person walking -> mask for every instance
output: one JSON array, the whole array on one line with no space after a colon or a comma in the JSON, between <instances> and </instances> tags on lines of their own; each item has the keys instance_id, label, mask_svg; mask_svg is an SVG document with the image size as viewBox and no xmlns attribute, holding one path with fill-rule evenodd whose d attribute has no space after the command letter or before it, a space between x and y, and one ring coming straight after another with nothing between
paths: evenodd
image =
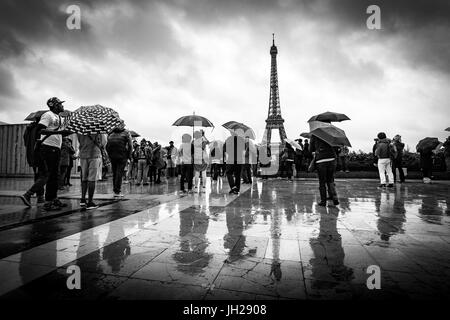
<instances>
[{"instance_id":1,"label":"person walking","mask_svg":"<svg viewBox=\"0 0 450 320\"><path fill-rule=\"evenodd\" d=\"M316 165L319 181L320 202L317 204L320 206L327 206L327 199L332 200L334 205L339 205L339 202L336 190L335 183L336 162L337 156L336 149L322 139L312 135L310 147L310 151L314 152L315 156L314 160ZM327 190L328 192L328 199L327 196Z\"/></svg>"},{"instance_id":2,"label":"person walking","mask_svg":"<svg viewBox=\"0 0 450 320\"><path fill-rule=\"evenodd\" d=\"M68 170L70 161L70 157L74 155L74 149L70 150L70 145L67 137L64 137L62 141L61 150L60 162L59 171L59 180L58 187L59 185L59 190L64 190L65 188L66 175L68 174ZM73 150L73 153L70 152Z\"/></svg>"},{"instance_id":3,"label":"person walking","mask_svg":"<svg viewBox=\"0 0 450 320\"><path fill-rule=\"evenodd\" d=\"M295 156L294 160L296 171L296 176L298 179L301 169L302 171L303 155L303 150L304 150L303 141L300 137L299 139L296 139L296 140L301 147L302 149L295 149Z\"/></svg>"},{"instance_id":4,"label":"person walking","mask_svg":"<svg viewBox=\"0 0 450 320\"><path fill-rule=\"evenodd\" d=\"M64 186L72 186L71 182L70 184L71 173L73 168L74 162L76 159L76 152L73 146L73 142L69 137L67 140L67 145L69 149L69 165L67 169L66 176L65 174Z\"/></svg>"},{"instance_id":5,"label":"person walking","mask_svg":"<svg viewBox=\"0 0 450 320\"><path fill-rule=\"evenodd\" d=\"M180 190L182 193L186 193L185 186L186 180L188 184L188 193L192 193L193 179L193 164L194 146L192 143L192 137L188 134L184 134L182 137L182 144L179 148L178 154L178 158L180 162L181 170L180 186Z\"/></svg>"},{"instance_id":6,"label":"person walking","mask_svg":"<svg viewBox=\"0 0 450 320\"><path fill-rule=\"evenodd\" d=\"M305 167L308 168L312 159L312 152L310 149L310 145L308 139L305 139L304 147L303 152L303 157L305 161Z\"/></svg>"},{"instance_id":7,"label":"person walking","mask_svg":"<svg viewBox=\"0 0 450 320\"><path fill-rule=\"evenodd\" d=\"M241 177L242 167L245 161L245 141L243 137L239 135L234 131L232 131L231 136L227 138L224 144L223 148L224 156L226 160L226 173L230 189L229 193L238 195L240 191Z\"/></svg>"},{"instance_id":8,"label":"person walking","mask_svg":"<svg viewBox=\"0 0 450 320\"><path fill-rule=\"evenodd\" d=\"M394 182L400 183L404 183L405 181L405 176L403 170L403 156L405 144L401 141L401 136L397 134L393 139L393 143L395 148L397 152L395 157L393 157L392 162L393 167L392 170L393 170ZM399 173L399 178L400 180L398 182L397 175L397 168Z\"/></svg>"},{"instance_id":9,"label":"person walking","mask_svg":"<svg viewBox=\"0 0 450 320\"><path fill-rule=\"evenodd\" d=\"M206 149L207 142L203 136L201 131L195 131L194 134L194 139L193 143L194 147L194 190L200 189L200 183L202 186L202 190L204 191L206 187L206 177L207 179L206 173L207 167L209 160L209 155Z\"/></svg>"},{"instance_id":10,"label":"person walking","mask_svg":"<svg viewBox=\"0 0 450 320\"><path fill-rule=\"evenodd\" d=\"M132 159L130 165L129 175L128 180L136 182L137 175L138 169L138 153L140 146L136 140L133 141L133 146Z\"/></svg>"},{"instance_id":11,"label":"person walking","mask_svg":"<svg viewBox=\"0 0 450 320\"><path fill-rule=\"evenodd\" d=\"M242 173L243 183L246 184L252 184L252 165L254 162L256 158L255 154L256 150L254 149L256 149L253 143L249 137L244 137L245 143L245 162L243 165L243 169Z\"/></svg>"},{"instance_id":12,"label":"person walking","mask_svg":"<svg viewBox=\"0 0 450 320\"><path fill-rule=\"evenodd\" d=\"M81 169L81 197L80 206L88 210L99 208L93 201L98 173L101 168L102 154L102 150L105 146L107 142L106 136L102 134L85 135L77 134L77 136L79 143L79 153ZM86 193L88 195L88 199L86 203Z\"/></svg>"},{"instance_id":13,"label":"person walking","mask_svg":"<svg viewBox=\"0 0 450 320\"><path fill-rule=\"evenodd\" d=\"M392 156L395 156L393 151L394 147L389 139L386 138L386 134L384 132L380 132L377 136L379 140L376 147L375 156L379 159L377 164L379 172L380 182L379 188L389 187L389 188L393 187L394 179L392 170L391 161ZM388 178L388 181L386 181L386 174Z\"/></svg>"},{"instance_id":14,"label":"person walking","mask_svg":"<svg viewBox=\"0 0 450 320\"><path fill-rule=\"evenodd\" d=\"M170 140L169 145L166 149L167 149L167 169L168 173L167 176L171 178L177 176L176 171L177 157L178 151L176 147L174 146L174 142Z\"/></svg>"},{"instance_id":15,"label":"person walking","mask_svg":"<svg viewBox=\"0 0 450 320\"><path fill-rule=\"evenodd\" d=\"M220 144L219 141L213 141L211 147L210 152L211 166L211 170L210 177L211 175L213 181L217 181L219 176L221 172L221 166L223 162L223 154L221 142Z\"/></svg>"},{"instance_id":16,"label":"person walking","mask_svg":"<svg viewBox=\"0 0 450 320\"><path fill-rule=\"evenodd\" d=\"M111 161L112 172L113 178L113 191L115 199L119 199L124 197L121 191L122 179L127 162L132 159L132 153L133 147L132 142L132 138L129 131L125 129L124 122L112 130L111 134L108 137L106 146L106 150Z\"/></svg>"},{"instance_id":17,"label":"person walking","mask_svg":"<svg viewBox=\"0 0 450 320\"><path fill-rule=\"evenodd\" d=\"M344 172L344 170L347 174L349 172L348 167L349 148L347 146L343 146L339 148L339 160L340 172Z\"/></svg>"},{"instance_id":18,"label":"person walking","mask_svg":"<svg viewBox=\"0 0 450 320\"><path fill-rule=\"evenodd\" d=\"M41 138L36 142L34 156L38 169L38 178L30 188L20 197L26 206L31 207L31 197L34 193L40 195L45 185L45 203L43 207L46 210L58 210L68 205L62 202L57 198L58 184L58 176L61 150L62 140L62 136L71 134L71 132L63 129L63 124L59 114L64 111L63 101L59 100L56 96L47 100L47 105L50 110L43 114L38 122L37 135Z\"/></svg>"},{"instance_id":19,"label":"person walking","mask_svg":"<svg viewBox=\"0 0 450 320\"><path fill-rule=\"evenodd\" d=\"M154 143L154 148L152 151L152 163L154 167L154 172L153 179L156 184L160 184L161 182L161 173L165 166L165 161L164 163L161 147L161 145L157 142Z\"/></svg>"},{"instance_id":20,"label":"person walking","mask_svg":"<svg viewBox=\"0 0 450 320\"><path fill-rule=\"evenodd\" d=\"M135 157L136 157L138 161L137 172L137 178L135 182L135 185L140 186L142 181L144 186L149 184L147 180L148 173L149 167L149 161L151 152L150 151L148 147L145 139L142 139L140 143L140 147L136 149L135 153Z\"/></svg>"},{"instance_id":21,"label":"person walking","mask_svg":"<svg viewBox=\"0 0 450 320\"><path fill-rule=\"evenodd\" d=\"M294 160L295 156L295 152L291 145L288 143L286 143L282 153L281 156L285 173L288 180L288 181L292 182L293 168Z\"/></svg>"}]
</instances>

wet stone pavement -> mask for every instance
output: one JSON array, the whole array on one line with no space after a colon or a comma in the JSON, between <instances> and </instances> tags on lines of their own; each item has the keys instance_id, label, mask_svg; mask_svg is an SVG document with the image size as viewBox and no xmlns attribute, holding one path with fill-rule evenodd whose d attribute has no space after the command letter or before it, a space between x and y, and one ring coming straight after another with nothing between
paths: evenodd
<instances>
[{"instance_id":1,"label":"wet stone pavement","mask_svg":"<svg viewBox=\"0 0 450 320\"><path fill-rule=\"evenodd\" d=\"M39 208L25 209L18 197L31 181L27 179L2 179L0 183L0 299L19 299L250 299L450 299L450 184L445 182L427 185L414 181L385 190L378 190L376 180L337 180L337 189L340 199L340 206L318 207L318 181L311 179L300 179L290 183L282 179L255 180L252 185L243 185L239 196L228 194L229 189L226 180L211 183L208 177L206 191L182 196L178 191L178 180L172 179L160 185L138 186L124 184L125 201L113 201L110 182L100 182L97 189L98 209L82 212L78 206L79 182L75 180L71 188L60 193L61 198L70 205L60 212L46 213ZM67 267L77 265L81 271L81 290L67 289ZM379 266L381 289L368 290L368 266Z\"/></svg>"}]
</instances>

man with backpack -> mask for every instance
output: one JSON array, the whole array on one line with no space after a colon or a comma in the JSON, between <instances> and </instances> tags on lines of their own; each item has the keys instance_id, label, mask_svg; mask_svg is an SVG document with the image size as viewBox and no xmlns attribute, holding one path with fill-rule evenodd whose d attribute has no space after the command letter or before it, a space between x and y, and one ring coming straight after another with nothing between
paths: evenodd
<instances>
[{"instance_id":1,"label":"man with backpack","mask_svg":"<svg viewBox=\"0 0 450 320\"><path fill-rule=\"evenodd\" d=\"M71 134L71 132L63 129L63 124L59 114L64 111L63 101L59 100L56 96L47 100L47 105L50 110L42 115L39 121L37 129L36 137L41 137L35 143L33 155L34 155L34 162L37 166L38 178L28 191L20 197L26 206L31 207L31 196L35 193L39 195L45 186L45 203L43 208L46 210L58 210L67 206L57 198L59 165L62 141L62 136Z\"/></svg>"},{"instance_id":2,"label":"man with backpack","mask_svg":"<svg viewBox=\"0 0 450 320\"><path fill-rule=\"evenodd\" d=\"M106 148L109 157L111 162L113 178L113 190L115 199L123 198L123 194L121 192L122 179L127 162L132 158L133 145L131 136L129 131L125 130L125 126L122 121L122 124L113 129L112 133L108 137Z\"/></svg>"},{"instance_id":3,"label":"man with backpack","mask_svg":"<svg viewBox=\"0 0 450 320\"><path fill-rule=\"evenodd\" d=\"M98 171L100 167L102 159L102 150L106 144L106 137L102 134L84 135L78 134L80 163L81 167L81 197L80 206L89 210L99 208L93 201ZM86 194L88 194L88 199L86 203Z\"/></svg>"},{"instance_id":4,"label":"man with backpack","mask_svg":"<svg viewBox=\"0 0 450 320\"><path fill-rule=\"evenodd\" d=\"M375 152L375 156L379 159L377 164L379 172L380 179L380 183L379 188L389 187L389 188L393 187L394 179L392 170L391 159L396 156L396 151L395 147L390 140L386 138L386 134L384 132L380 132L377 136L379 140ZM388 181L386 181L386 173L388 177Z\"/></svg>"}]
</instances>

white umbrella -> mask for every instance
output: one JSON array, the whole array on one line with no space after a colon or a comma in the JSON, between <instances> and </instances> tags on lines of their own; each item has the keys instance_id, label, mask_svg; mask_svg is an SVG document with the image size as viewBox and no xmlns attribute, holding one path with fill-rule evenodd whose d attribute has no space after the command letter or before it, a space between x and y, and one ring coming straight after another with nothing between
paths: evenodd
<instances>
[{"instance_id":1,"label":"white umbrella","mask_svg":"<svg viewBox=\"0 0 450 320\"><path fill-rule=\"evenodd\" d=\"M290 139L286 138L285 137L285 141L291 145L293 147L297 149L302 150L302 147L296 142Z\"/></svg>"}]
</instances>

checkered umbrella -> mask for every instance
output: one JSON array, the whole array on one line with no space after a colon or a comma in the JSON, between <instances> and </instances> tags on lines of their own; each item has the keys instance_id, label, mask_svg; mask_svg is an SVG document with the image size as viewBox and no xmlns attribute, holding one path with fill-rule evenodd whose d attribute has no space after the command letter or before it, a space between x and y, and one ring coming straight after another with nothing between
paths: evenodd
<instances>
[{"instance_id":1,"label":"checkered umbrella","mask_svg":"<svg viewBox=\"0 0 450 320\"><path fill-rule=\"evenodd\" d=\"M110 108L99 105L94 105L92 106L82 106L69 115L67 122L66 129L83 135L107 133L111 132L116 127L123 123L116 111Z\"/></svg>"}]
</instances>

